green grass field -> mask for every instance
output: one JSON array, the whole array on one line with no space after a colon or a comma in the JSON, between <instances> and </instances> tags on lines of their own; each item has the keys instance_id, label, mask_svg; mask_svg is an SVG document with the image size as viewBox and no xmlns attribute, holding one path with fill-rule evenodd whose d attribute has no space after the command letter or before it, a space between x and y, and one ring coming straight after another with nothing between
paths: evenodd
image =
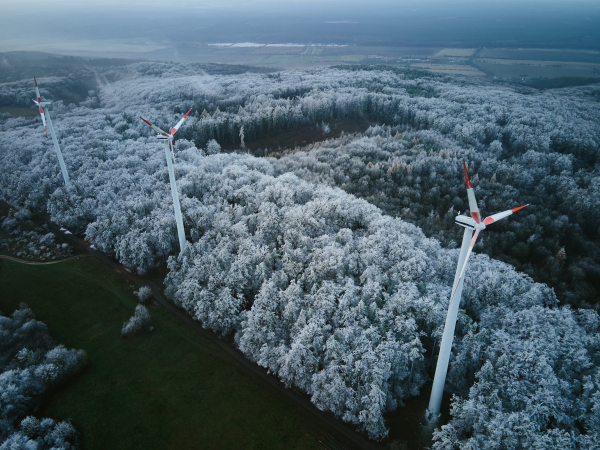
<instances>
[{"instance_id":1,"label":"green grass field","mask_svg":"<svg viewBox=\"0 0 600 450\"><path fill-rule=\"evenodd\" d=\"M261 64L266 66L273 65L281 65L285 67L292 66L299 66L315 64L317 65L322 63L324 64L331 63L331 64L343 62L358 62L363 60L368 56L364 55L357 55L353 54L347 55L316 55L311 54L307 55L276 55L270 56L261 61Z\"/></svg>"},{"instance_id":2,"label":"green grass field","mask_svg":"<svg viewBox=\"0 0 600 450\"><path fill-rule=\"evenodd\" d=\"M103 263L89 258L46 266L29 266L0 259L0 309L5 314L11 313L22 302L27 303L38 319L48 324L51 334L57 342L70 348L85 349L91 363L87 370L69 385L49 398L37 415L71 420L81 433L85 449L308 449L317 447L317 433L315 425L296 404L250 373L208 340L180 322L159 306L150 307L154 330L130 340L120 338L121 325L132 315L137 301L127 283Z\"/></svg>"},{"instance_id":3,"label":"green grass field","mask_svg":"<svg viewBox=\"0 0 600 450\"><path fill-rule=\"evenodd\" d=\"M0 114L7 113L14 117L34 117L38 116L39 112L38 110L30 108L12 107L0 107Z\"/></svg>"},{"instance_id":4,"label":"green grass field","mask_svg":"<svg viewBox=\"0 0 600 450\"><path fill-rule=\"evenodd\" d=\"M516 60L558 61L571 62L579 62L600 63L600 52L591 50L548 49L522 48L485 48L477 50L477 58L486 58Z\"/></svg>"},{"instance_id":5,"label":"green grass field","mask_svg":"<svg viewBox=\"0 0 600 450\"><path fill-rule=\"evenodd\" d=\"M577 63L563 63L559 62L553 64L543 61L494 60L489 59L475 59L473 65L483 71L501 77L519 77L542 78L577 77L591 78L600 76L597 64Z\"/></svg>"}]
</instances>

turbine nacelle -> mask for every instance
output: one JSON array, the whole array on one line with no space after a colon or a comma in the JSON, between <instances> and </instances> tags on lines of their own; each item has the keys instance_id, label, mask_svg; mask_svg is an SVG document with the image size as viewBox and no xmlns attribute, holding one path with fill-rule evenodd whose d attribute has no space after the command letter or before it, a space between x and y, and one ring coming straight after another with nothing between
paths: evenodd
<instances>
[{"instance_id":1,"label":"turbine nacelle","mask_svg":"<svg viewBox=\"0 0 600 450\"><path fill-rule=\"evenodd\" d=\"M48 133L47 129L46 120L44 115L44 111L42 107L44 107L51 104L51 102L45 101L43 102L41 99L38 86L35 77L34 78L34 82L36 91L37 99L33 99L33 101L39 109L39 110L47 137L48 137Z\"/></svg>"},{"instance_id":2,"label":"turbine nacelle","mask_svg":"<svg viewBox=\"0 0 600 450\"><path fill-rule=\"evenodd\" d=\"M452 345L462 290L462 284L468 262L479 234L490 224L507 217L528 205L507 210L490 216L482 220L473 189L468 174L466 164L463 163L470 213L470 217L463 215L458 215L455 219L455 223L465 229L454 281L449 303L447 316L439 352L428 410L428 416L435 419L439 414Z\"/></svg>"},{"instance_id":3,"label":"turbine nacelle","mask_svg":"<svg viewBox=\"0 0 600 450\"><path fill-rule=\"evenodd\" d=\"M182 215L176 183L175 162L173 147L173 138L177 130L182 124L191 111L191 108L179 121L175 126L170 129L168 133L141 117L139 118L153 129L157 134L156 138L160 141L164 141L168 145L165 148L165 155L167 162L170 183L178 235L180 246L180 253L184 251L186 241Z\"/></svg>"},{"instance_id":4,"label":"turbine nacelle","mask_svg":"<svg viewBox=\"0 0 600 450\"><path fill-rule=\"evenodd\" d=\"M460 215L455 219L455 223L461 226L472 230L481 231L485 229L487 225L498 221L529 205L528 204L492 215L482 220L475 196L473 188L471 184L466 165L463 161L463 166L468 198L471 217L464 216Z\"/></svg>"},{"instance_id":5,"label":"turbine nacelle","mask_svg":"<svg viewBox=\"0 0 600 450\"><path fill-rule=\"evenodd\" d=\"M458 215L455 219L455 223L460 226L473 230L477 230L480 231L486 228L486 225L482 222L478 223L471 217L466 216L462 215Z\"/></svg>"},{"instance_id":6,"label":"turbine nacelle","mask_svg":"<svg viewBox=\"0 0 600 450\"><path fill-rule=\"evenodd\" d=\"M168 142L171 148L172 153L174 159L173 148L173 138L175 134L190 113L192 109L190 109L179 121L174 127L170 128L169 134L140 116L140 119L150 126L157 134L156 138L159 140Z\"/></svg>"},{"instance_id":7,"label":"turbine nacelle","mask_svg":"<svg viewBox=\"0 0 600 450\"><path fill-rule=\"evenodd\" d=\"M470 217L462 215L458 215L455 219L455 223L462 227L467 228L474 230L475 228L476 223L474 219Z\"/></svg>"}]
</instances>

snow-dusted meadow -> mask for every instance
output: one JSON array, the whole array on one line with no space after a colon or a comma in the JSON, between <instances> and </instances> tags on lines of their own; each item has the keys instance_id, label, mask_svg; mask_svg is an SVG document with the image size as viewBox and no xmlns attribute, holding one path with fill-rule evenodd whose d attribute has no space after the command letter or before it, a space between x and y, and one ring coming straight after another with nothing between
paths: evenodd
<instances>
[{"instance_id":1,"label":"snow-dusted meadow","mask_svg":"<svg viewBox=\"0 0 600 450\"><path fill-rule=\"evenodd\" d=\"M467 206L460 163L468 161L482 211L486 215L531 202L530 212L516 214L476 248L465 283L447 385L453 397L450 423L434 434L435 448L593 448L600 439L600 321L594 309L575 310L558 301L554 290L482 252L506 259L543 282L545 272L558 271L551 281L571 304L593 303L595 286L587 278L600 267L595 251L600 217L598 212L599 88L587 87L542 92L420 72L352 67L276 73L210 76L194 65L141 63L94 73L98 85L80 105L56 103L50 109L73 185L69 190L63 187L56 157L38 119L4 117L0 123L2 136L0 182L2 199L20 209L47 210L55 221L141 273L166 263L171 271L165 280L169 298L208 328L231 336L247 357L311 395L313 403L379 440L388 433L382 416L413 395L429 395L425 385L432 375L457 259L452 226L453 215ZM336 118L362 115L386 125L371 128L365 135L342 136L277 160L242 154L220 154L218 143L238 142L242 125L246 142L302 124L326 123ZM188 244L180 256L163 149L139 115L167 130L191 106L195 110L177 134L175 149L178 184ZM1 85L2 101L18 106L31 97L31 80ZM43 97L53 100L53 89L69 79L38 78ZM584 299L577 303L578 286L585 286Z\"/></svg>"}]
</instances>

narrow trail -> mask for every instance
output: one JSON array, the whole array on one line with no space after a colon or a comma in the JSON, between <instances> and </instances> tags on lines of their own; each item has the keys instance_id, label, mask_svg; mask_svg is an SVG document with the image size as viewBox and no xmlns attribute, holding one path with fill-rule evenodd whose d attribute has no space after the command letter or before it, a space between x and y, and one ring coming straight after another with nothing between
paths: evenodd
<instances>
[{"instance_id":1,"label":"narrow trail","mask_svg":"<svg viewBox=\"0 0 600 450\"><path fill-rule=\"evenodd\" d=\"M74 235L63 232L58 225L50 221L48 216L44 214L44 219L51 232L63 241L72 244L82 252L78 255L59 260L44 262L37 262L19 259L9 256L0 255L0 259L4 259L30 265L42 265L55 264L85 257L93 257L109 265L117 272L138 287L149 286L154 297L160 305L175 316L182 322L210 340L246 369L262 379L278 391L295 402L305 410L323 431L326 436L334 435L338 442L333 445L328 445L321 441L325 448L348 449L354 448L373 450L383 448L370 442L364 437L331 415L320 410L310 402L308 396L286 387L279 379L248 359L240 351L211 331L202 327L200 323L194 320L184 311L166 299L158 285L152 281L138 276L112 258L93 248L88 243Z\"/></svg>"},{"instance_id":2,"label":"narrow trail","mask_svg":"<svg viewBox=\"0 0 600 450\"><path fill-rule=\"evenodd\" d=\"M0 259L2 259L28 265L48 265L55 264L72 260L81 258L82 257L91 257L91 255L83 254L82 255L74 256L69 257L57 260L47 261L43 262L26 260L6 255L0 255Z\"/></svg>"}]
</instances>

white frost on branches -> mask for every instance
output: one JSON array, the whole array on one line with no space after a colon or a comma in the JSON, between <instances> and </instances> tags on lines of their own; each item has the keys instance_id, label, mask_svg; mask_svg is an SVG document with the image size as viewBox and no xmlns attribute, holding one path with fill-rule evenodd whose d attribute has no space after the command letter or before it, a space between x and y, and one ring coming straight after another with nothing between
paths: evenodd
<instances>
[{"instance_id":1,"label":"white frost on branches","mask_svg":"<svg viewBox=\"0 0 600 450\"><path fill-rule=\"evenodd\" d=\"M139 333L149 324L150 320L150 315L146 307L140 304L138 304L135 309L135 313L128 321L124 323L121 332L121 337L129 337Z\"/></svg>"}]
</instances>

